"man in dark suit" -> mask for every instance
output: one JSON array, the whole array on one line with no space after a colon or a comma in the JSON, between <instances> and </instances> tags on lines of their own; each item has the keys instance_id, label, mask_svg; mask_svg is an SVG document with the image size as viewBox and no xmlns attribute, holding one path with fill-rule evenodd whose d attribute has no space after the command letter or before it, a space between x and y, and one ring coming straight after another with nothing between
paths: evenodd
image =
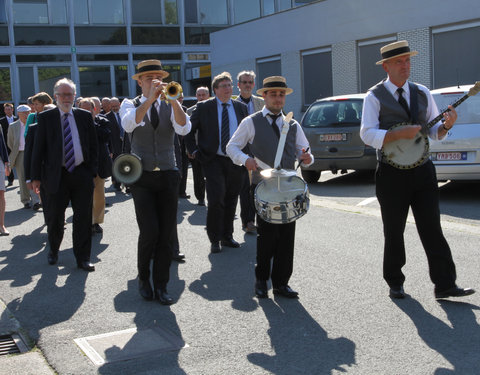
<instances>
[{"instance_id":1,"label":"man in dark suit","mask_svg":"<svg viewBox=\"0 0 480 375\"><path fill-rule=\"evenodd\" d=\"M0 119L0 123L2 127L2 130L5 142L7 142L8 136L9 125L13 122L18 120L18 117L14 116L14 108L12 104L10 103L5 103L4 106L3 104L5 116L1 118ZM13 171L10 171L10 173L7 178L8 178L8 186L12 186L13 184L14 179L14 175ZM7 144L7 150L9 154L11 151Z\"/></svg>"},{"instance_id":2,"label":"man in dark suit","mask_svg":"<svg viewBox=\"0 0 480 375\"><path fill-rule=\"evenodd\" d=\"M221 251L220 245L237 248L241 245L233 239L233 222L241 185L242 167L234 164L226 153L226 145L243 118L248 116L247 106L241 102L231 100L232 90L232 77L227 71L214 77L212 85L216 98L211 99L198 103L191 116L192 130L187 136L187 147L190 154L201 162L206 180L206 187L208 203L207 220L207 233L211 243L211 253L217 253ZM197 133L197 140L194 138Z\"/></svg>"},{"instance_id":3,"label":"man in dark suit","mask_svg":"<svg viewBox=\"0 0 480 375\"><path fill-rule=\"evenodd\" d=\"M38 127L35 135L31 171L33 189L38 193L41 185L44 187L48 206L47 228L50 247L48 255L48 262L52 265L58 262L58 253L64 232L65 210L70 201L73 209L73 249L78 267L86 271L95 271L94 265L90 262L91 241L92 198L94 185L93 180L97 172L97 156L98 150L97 139L92 117L90 113L84 110L73 107L76 90L75 83L64 77L54 85L54 93L58 107L38 114Z\"/></svg>"}]
</instances>

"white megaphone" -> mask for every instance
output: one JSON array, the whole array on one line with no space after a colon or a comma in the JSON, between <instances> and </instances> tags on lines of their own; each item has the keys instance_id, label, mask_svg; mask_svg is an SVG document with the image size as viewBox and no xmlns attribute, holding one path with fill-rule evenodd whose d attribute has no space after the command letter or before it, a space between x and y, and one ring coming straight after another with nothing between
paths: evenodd
<instances>
[{"instance_id":1,"label":"white megaphone","mask_svg":"<svg viewBox=\"0 0 480 375\"><path fill-rule=\"evenodd\" d=\"M120 155L114 160L112 168L112 173L116 181L117 181L126 185L130 185L136 182L140 177L142 173L142 165L140 157L132 153L125 153Z\"/></svg>"}]
</instances>

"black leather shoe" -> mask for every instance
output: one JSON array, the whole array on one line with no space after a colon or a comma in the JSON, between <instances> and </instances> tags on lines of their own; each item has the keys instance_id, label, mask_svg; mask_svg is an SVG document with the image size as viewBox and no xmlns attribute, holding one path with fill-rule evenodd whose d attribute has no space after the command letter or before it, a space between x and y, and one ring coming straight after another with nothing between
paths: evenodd
<instances>
[{"instance_id":1,"label":"black leather shoe","mask_svg":"<svg viewBox=\"0 0 480 375\"><path fill-rule=\"evenodd\" d=\"M435 291L435 298L439 299L453 297L462 297L474 294L475 292L476 291L470 288L460 288L456 286L441 292Z\"/></svg>"},{"instance_id":2,"label":"black leather shoe","mask_svg":"<svg viewBox=\"0 0 480 375\"><path fill-rule=\"evenodd\" d=\"M149 281L147 280L148 281L139 280L139 292L142 297L146 300L152 300L153 298L153 291Z\"/></svg>"},{"instance_id":3,"label":"black leather shoe","mask_svg":"<svg viewBox=\"0 0 480 375\"><path fill-rule=\"evenodd\" d=\"M92 225L92 232L97 233L103 233L103 229L101 227L98 223L96 223Z\"/></svg>"},{"instance_id":4,"label":"black leather shoe","mask_svg":"<svg viewBox=\"0 0 480 375\"><path fill-rule=\"evenodd\" d=\"M229 239L221 241L221 245L224 246L234 248L239 248L240 246L241 245L232 238Z\"/></svg>"},{"instance_id":5,"label":"black leather shoe","mask_svg":"<svg viewBox=\"0 0 480 375\"><path fill-rule=\"evenodd\" d=\"M212 242L211 245L211 253L217 253L221 252L221 250L219 242Z\"/></svg>"},{"instance_id":6,"label":"black leather shoe","mask_svg":"<svg viewBox=\"0 0 480 375\"><path fill-rule=\"evenodd\" d=\"M172 297L170 297L166 289L159 289L155 290L155 298L159 300L159 302L163 305L170 305L174 303L174 301Z\"/></svg>"},{"instance_id":7,"label":"black leather shoe","mask_svg":"<svg viewBox=\"0 0 480 375\"><path fill-rule=\"evenodd\" d=\"M30 209L31 208L31 204L27 202L27 203L24 204L24 209Z\"/></svg>"},{"instance_id":8,"label":"black leather shoe","mask_svg":"<svg viewBox=\"0 0 480 375\"><path fill-rule=\"evenodd\" d=\"M291 289L288 285L284 285L277 288L273 288L273 293L276 295L280 295L289 298L298 298L298 292L295 291Z\"/></svg>"},{"instance_id":9,"label":"black leather shoe","mask_svg":"<svg viewBox=\"0 0 480 375\"><path fill-rule=\"evenodd\" d=\"M394 287L390 288L389 295L391 298L396 299L403 299L407 296L406 295L404 291L403 286L399 287Z\"/></svg>"},{"instance_id":10,"label":"black leather shoe","mask_svg":"<svg viewBox=\"0 0 480 375\"><path fill-rule=\"evenodd\" d=\"M172 259L173 260L177 261L178 262L183 262L181 263L185 262L185 256L184 254L179 252L180 253L177 253L173 254Z\"/></svg>"},{"instance_id":11,"label":"black leather shoe","mask_svg":"<svg viewBox=\"0 0 480 375\"><path fill-rule=\"evenodd\" d=\"M77 267L84 270L88 272L91 272L95 271L95 268L93 264L88 261L82 261L77 263Z\"/></svg>"},{"instance_id":12,"label":"black leather shoe","mask_svg":"<svg viewBox=\"0 0 480 375\"><path fill-rule=\"evenodd\" d=\"M255 284L255 293L256 297L261 298L268 298L268 291L267 282L264 280L257 280Z\"/></svg>"},{"instance_id":13,"label":"black leather shoe","mask_svg":"<svg viewBox=\"0 0 480 375\"><path fill-rule=\"evenodd\" d=\"M54 251L49 251L47 256L48 262L51 265L55 265L57 263L58 259L58 253L52 252Z\"/></svg>"},{"instance_id":14,"label":"black leather shoe","mask_svg":"<svg viewBox=\"0 0 480 375\"><path fill-rule=\"evenodd\" d=\"M36 211L38 211L41 207L42 209L42 205L39 203L35 203L33 206L33 210Z\"/></svg>"}]
</instances>

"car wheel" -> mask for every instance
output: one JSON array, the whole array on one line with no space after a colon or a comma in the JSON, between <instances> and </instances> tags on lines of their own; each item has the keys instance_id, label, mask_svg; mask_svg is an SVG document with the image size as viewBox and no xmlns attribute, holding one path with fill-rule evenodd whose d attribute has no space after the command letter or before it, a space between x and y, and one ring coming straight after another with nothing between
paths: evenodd
<instances>
[{"instance_id":1,"label":"car wheel","mask_svg":"<svg viewBox=\"0 0 480 375\"><path fill-rule=\"evenodd\" d=\"M302 169L301 172L303 179L308 183L315 183L319 180L321 173L321 171L310 170L306 170Z\"/></svg>"}]
</instances>

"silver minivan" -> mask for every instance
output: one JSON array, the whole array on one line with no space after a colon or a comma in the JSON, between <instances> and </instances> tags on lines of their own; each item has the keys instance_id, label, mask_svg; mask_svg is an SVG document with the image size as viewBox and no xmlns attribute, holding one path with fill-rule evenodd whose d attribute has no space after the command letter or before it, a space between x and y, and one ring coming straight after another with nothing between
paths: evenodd
<instances>
[{"instance_id":1,"label":"silver minivan","mask_svg":"<svg viewBox=\"0 0 480 375\"><path fill-rule=\"evenodd\" d=\"M374 170L376 166L376 154L373 148L364 144L359 135L363 103L366 94L354 94L350 95L335 96L317 100L308 108L301 121L301 125L310 145L311 151L315 159L314 163L310 166L301 170L302 176L308 184L318 182L322 171L328 170L335 173L349 169L358 170Z\"/></svg>"},{"instance_id":2,"label":"silver minivan","mask_svg":"<svg viewBox=\"0 0 480 375\"><path fill-rule=\"evenodd\" d=\"M480 95L476 95L468 98L456 108L458 115L457 121L454 126L449 132L447 137L439 141L431 141L430 145L431 159L436 167L437 179L441 181L452 180L480 180ZM442 111L467 93L473 85L465 85L436 89L431 91L439 110Z\"/></svg>"}]
</instances>

